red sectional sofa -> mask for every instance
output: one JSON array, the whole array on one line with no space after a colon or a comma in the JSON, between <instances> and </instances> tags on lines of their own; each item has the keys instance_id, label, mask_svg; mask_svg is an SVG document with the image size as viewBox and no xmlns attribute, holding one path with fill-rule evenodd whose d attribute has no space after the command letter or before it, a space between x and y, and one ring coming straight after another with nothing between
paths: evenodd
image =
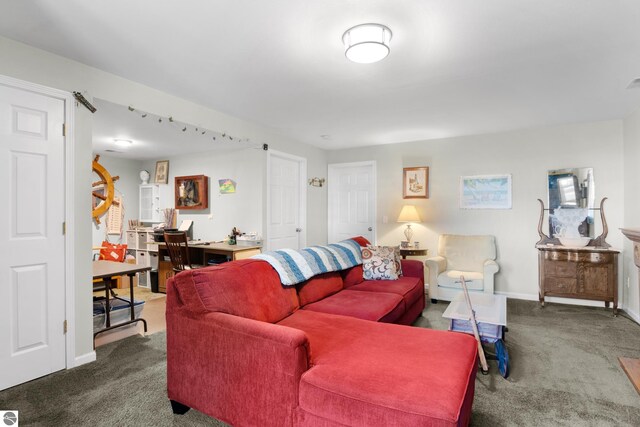
<instances>
[{"instance_id":1,"label":"red sectional sofa","mask_svg":"<svg viewBox=\"0 0 640 427\"><path fill-rule=\"evenodd\" d=\"M418 317L425 306L422 262L402 260L404 276L396 281L363 281L361 265L339 273L327 273L317 276L294 288L283 288L275 270L265 261L247 259L207 268L182 272L169 281L167 291L167 367L168 395L175 413L184 413L191 407L235 426L459 426L468 424L473 400L476 369L477 345L472 336L408 326Z\"/></svg>"}]
</instances>

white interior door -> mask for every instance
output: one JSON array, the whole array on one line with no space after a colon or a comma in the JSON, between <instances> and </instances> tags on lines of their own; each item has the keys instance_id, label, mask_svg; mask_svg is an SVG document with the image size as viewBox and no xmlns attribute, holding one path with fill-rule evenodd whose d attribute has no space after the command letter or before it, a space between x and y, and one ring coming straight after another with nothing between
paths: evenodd
<instances>
[{"instance_id":1,"label":"white interior door","mask_svg":"<svg viewBox=\"0 0 640 427\"><path fill-rule=\"evenodd\" d=\"M64 210L64 101L24 90L0 85L0 189L0 200L4 201L6 207L0 210L0 390L4 389L65 368L65 339L63 327L65 316L65 242L63 232Z\"/></svg>"},{"instance_id":2,"label":"white interior door","mask_svg":"<svg viewBox=\"0 0 640 427\"><path fill-rule=\"evenodd\" d=\"M375 161L367 162L336 164L328 164L328 242L333 243L356 236L365 236L371 243L375 242L376 209L375 198L376 183L375 178Z\"/></svg>"},{"instance_id":3,"label":"white interior door","mask_svg":"<svg viewBox=\"0 0 640 427\"><path fill-rule=\"evenodd\" d=\"M285 248L298 249L306 246L306 159L278 152L270 151L268 157L268 167L267 250L276 250Z\"/></svg>"}]
</instances>

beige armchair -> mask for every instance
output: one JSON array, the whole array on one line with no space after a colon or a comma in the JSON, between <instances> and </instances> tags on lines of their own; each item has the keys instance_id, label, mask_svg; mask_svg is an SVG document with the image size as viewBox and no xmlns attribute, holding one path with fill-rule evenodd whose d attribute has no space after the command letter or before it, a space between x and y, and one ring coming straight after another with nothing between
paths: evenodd
<instances>
[{"instance_id":1,"label":"beige armchair","mask_svg":"<svg viewBox=\"0 0 640 427\"><path fill-rule=\"evenodd\" d=\"M494 236L475 236L453 235L443 234L439 239L437 257L428 258L425 262L428 272L429 295L433 302L441 299L451 301L461 290L460 276L464 275L469 291L490 293L494 293L494 275L500 270L496 260L496 248Z\"/></svg>"}]
</instances>

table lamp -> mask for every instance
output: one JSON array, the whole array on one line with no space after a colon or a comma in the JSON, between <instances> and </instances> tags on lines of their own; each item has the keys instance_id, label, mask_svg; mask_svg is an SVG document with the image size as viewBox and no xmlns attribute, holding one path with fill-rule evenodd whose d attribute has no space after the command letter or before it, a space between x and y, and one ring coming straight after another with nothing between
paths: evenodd
<instances>
[{"instance_id":1,"label":"table lamp","mask_svg":"<svg viewBox=\"0 0 640 427\"><path fill-rule=\"evenodd\" d=\"M415 206L411 205L406 205L402 207L402 208L398 218L396 222L418 223L422 222L418 212ZM404 230L404 234L409 244L410 244L413 231L411 228L411 224L407 224L407 228Z\"/></svg>"}]
</instances>

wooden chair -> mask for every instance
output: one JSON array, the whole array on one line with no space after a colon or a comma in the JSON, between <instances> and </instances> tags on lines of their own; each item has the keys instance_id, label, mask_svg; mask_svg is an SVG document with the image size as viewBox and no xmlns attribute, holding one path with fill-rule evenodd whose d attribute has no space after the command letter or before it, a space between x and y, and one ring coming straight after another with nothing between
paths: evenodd
<instances>
[{"instance_id":1,"label":"wooden chair","mask_svg":"<svg viewBox=\"0 0 640 427\"><path fill-rule=\"evenodd\" d=\"M191 264L189 257L189 249L187 241L187 233L183 231L176 232L164 232L164 238L167 249L169 253L173 269L176 272L205 267L200 265Z\"/></svg>"}]
</instances>

